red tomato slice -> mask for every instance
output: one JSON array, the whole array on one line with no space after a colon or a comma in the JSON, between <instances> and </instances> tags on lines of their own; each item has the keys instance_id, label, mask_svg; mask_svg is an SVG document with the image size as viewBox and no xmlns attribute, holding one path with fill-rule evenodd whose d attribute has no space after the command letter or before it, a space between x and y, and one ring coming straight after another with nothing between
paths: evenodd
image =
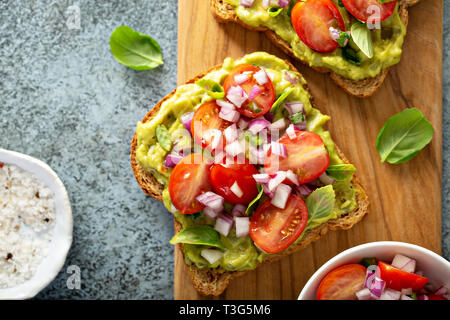
<instances>
[{"instance_id":1,"label":"red tomato slice","mask_svg":"<svg viewBox=\"0 0 450 320\"><path fill-rule=\"evenodd\" d=\"M289 247L302 233L306 225L308 217L308 211L305 202L297 195L291 194L286 204L285 210L276 207L271 204L271 199L268 199L260 205L252 217L250 224L250 236L259 248L268 253L277 253L282 251Z\"/></svg>"},{"instance_id":2,"label":"red tomato slice","mask_svg":"<svg viewBox=\"0 0 450 320\"><path fill-rule=\"evenodd\" d=\"M199 154L190 154L182 159L174 168L171 174L168 187L171 200L174 206L183 214L189 214L201 211L205 207L195 199L199 195L211 189L208 177L211 164Z\"/></svg>"},{"instance_id":3,"label":"red tomato slice","mask_svg":"<svg viewBox=\"0 0 450 320\"><path fill-rule=\"evenodd\" d=\"M217 129L223 132L226 128L232 124L232 123L223 119L219 117L220 108L215 101L210 101L203 104L198 108L194 114L191 124L191 131L195 142L200 145L204 148L211 150L211 144L214 138L214 130L212 129ZM219 145L223 150L224 144L223 146L224 140L222 139Z\"/></svg>"},{"instance_id":4,"label":"red tomato slice","mask_svg":"<svg viewBox=\"0 0 450 320\"><path fill-rule=\"evenodd\" d=\"M234 77L245 72L253 72L249 76L249 78L246 82L239 85L245 92L248 96L255 85L259 87L262 91L253 101L253 102L247 99L238 110L241 114L247 117L254 118L265 114L270 110L275 100L275 91L272 82L269 78L268 82L263 85L259 85L252 75L261 70L261 68L247 64L242 64L233 69L224 82L224 91L227 93L230 87L234 86L238 86Z\"/></svg>"},{"instance_id":5,"label":"red tomato slice","mask_svg":"<svg viewBox=\"0 0 450 320\"><path fill-rule=\"evenodd\" d=\"M294 7L291 14L292 24L299 38L309 47L314 50L321 52L330 52L338 47L338 43L331 38L329 28L332 27L345 31L345 25L342 16L337 8L331 0L309 0L305 2L299 1Z\"/></svg>"},{"instance_id":6,"label":"red tomato slice","mask_svg":"<svg viewBox=\"0 0 450 320\"><path fill-rule=\"evenodd\" d=\"M366 274L366 268L359 264L349 264L337 268L328 273L321 281L317 290L316 299L319 300L357 300L355 293L363 288Z\"/></svg>"},{"instance_id":7,"label":"red tomato slice","mask_svg":"<svg viewBox=\"0 0 450 320\"><path fill-rule=\"evenodd\" d=\"M279 142L286 146L287 156L286 158L281 157L271 152L269 148L265 162L265 169L268 174L272 175L279 171L286 171L290 169L297 174L300 184L309 182L317 178L326 171L329 165L329 155L321 138L315 133L307 131L296 131L296 137L292 140L286 135L281 138Z\"/></svg>"},{"instance_id":8,"label":"red tomato slice","mask_svg":"<svg viewBox=\"0 0 450 320\"><path fill-rule=\"evenodd\" d=\"M418 291L423 288L428 281L427 277L424 277L411 273L401 270L379 260L378 265L380 269L380 278L386 282L386 286L395 290L402 291L400 290L405 289L412 288L413 291Z\"/></svg>"},{"instance_id":9,"label":"red tomato slice","mask_svg":"<svg viewBox=\"0 0 450 320\"><path fill-rule=\"evenodd\" d=\"M218 194L224 197L225 201L234 204L249 204L258 194L257 184L252 175L260 172L251 164L232 164L228 165L224 164L214 164L211 169L209 177L214 191ZM236 183L242 192L241 196L236 195L230 188Z\"/></svg>"},{"instance_id":10,"label":"red tomato slice","mask_svg":"<svg viewBox=\"0 0 450 320\"><path fill-rule=\"evenodd\" d=\"M397 0L389 2L384 3L380 3L379 0L342 0L342 2L345 7L354 17L363 22L375 23L384 21L393 14L396 6Z\"/></svg>"}]
</instances>

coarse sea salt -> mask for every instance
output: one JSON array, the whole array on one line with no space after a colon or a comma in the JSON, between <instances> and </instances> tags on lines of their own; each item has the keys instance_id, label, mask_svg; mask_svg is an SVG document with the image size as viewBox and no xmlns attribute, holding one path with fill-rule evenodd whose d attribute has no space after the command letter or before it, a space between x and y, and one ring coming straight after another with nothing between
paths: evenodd
<instances>
[{"instance_id":1,"label":"coarse sea salt","mask_svg":"<svg viewBox=\"0 0 450 320\"><path fill-rule=\"evenodd\" d=\"M23 283L33 277L43 259L47 256L52 239L55 223L55 208L54 197L51 190L47 187L32 174L14 165L6 164L0 164L0 289L14 287Z\"/></svg>"}]
</instances>

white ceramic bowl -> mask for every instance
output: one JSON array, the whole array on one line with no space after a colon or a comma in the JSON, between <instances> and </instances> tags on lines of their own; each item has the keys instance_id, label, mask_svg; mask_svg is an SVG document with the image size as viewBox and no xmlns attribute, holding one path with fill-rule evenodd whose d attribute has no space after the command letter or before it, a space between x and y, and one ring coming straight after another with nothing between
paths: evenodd
<instances>
[{"instance_id":1,"label":"white ceramic bowl","mask_svg":"<svg viewBox=\"0 0 450 320\"><path fill-rule=\"evenodd\" d=\"M414 259L417 261L416 269L424 271L424 275L435 282L440 283L450 289L450 262L437 254L429 250L419 246L403 242L387 241L380 241L363 244L346 250L335 256L318 269L308 281L302 290L298 298L300 300L314 300L316 296L316 291L321 281L329 272L338 267L346 264L355 263L359 263L364 257L375 257L383 261L391 262L394 257L397 253L405 255Z\"/></svg>"},{"instance_id":2,"label":"white ceramic bowl","mask_svg":"<svg viewBox=\"0 0 450 320\"><path fill-rule=\"evenodd\" d=\"M0 289L0 299L25 299L32 298L49 284L57 275L65 263L66 257L72 243L73 223L72 213L69 198L66 190L63 184L54 171L47 165L43 162L32 157L19 153L6 150L0 148L0 162L7 164L13 164L28 172L33 173L37 179L41 181L53 192L55 201L55 223L54 236L50 246L49 255L45 257L32 278L16 287Z\"/></svg>"}]
</instances>

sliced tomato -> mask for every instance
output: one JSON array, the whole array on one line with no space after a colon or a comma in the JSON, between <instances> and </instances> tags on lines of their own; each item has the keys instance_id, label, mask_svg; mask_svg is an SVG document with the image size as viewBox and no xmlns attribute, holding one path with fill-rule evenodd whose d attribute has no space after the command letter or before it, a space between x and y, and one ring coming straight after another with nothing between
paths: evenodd
<instances>
[{"instance_id":1,"label":"sliced tomato","mask_svg":"<svg viewBox=\"0 0 450 320\"><path fill-rule=\"evenodd\" d=\"M305 2L299 1L294 7L291 14L292 24L299 38L309 47L314 50L321 52L329 52L337 48L338 44L331 36L329 28L332 27L345 31L345 25L342 17L339 11L335 5L331 0L309 0Z\"/></svg>"},{"instance_id":2,"label":"sliced tomato","mask_svg":"<svg viewBox=\"0 0 450 320\"><path fill-rule=\"evenodd\" d=\"M203 104L198 108L194 114L191 124L191 131L195 142L200 145L204 148L211 150L212 149L211 145L215 136L218 132L216 130L222 131L232 124L232 123L223 119L219 117L220 108L215 101L210 101ZM223 149L225 141L222 138L218 145Z\"/></svg>"},{"instance_id":3,"label":"sliced tomato","mask_svg":"<svg viewBox=\"0 0 450 320\"><path fill-rule=\"evenodd\" d=\"M342 0L342 2L345 7L354 17L363 22L376 23L381 22L385 20L393 14L396 8L397 0L392 1L384 3L380 3L379 0Z\"/></svg>"},{"instance_id":4,"label":"sliced tomato","mask_svg":"<svg viewBox=\"0 0 450 320\"><path fill-rule=\"evenodd\" d=\"M400 290L405 289L412 288L413 291L418 291L423 288L428 281L428 278L421 276L401 270L379 260L378 265L380 272L380 278L386 282L386 286L395 290L402 291Z\"/></svg>"},{"instance_id":5,"label":"sliced tomato","mask_svg":"<svg viewBox=\"0 0 450 320\"><path fill-rule=\"evenodd\" d=\"M316 297L317 300L357 300L355 293L363 288L366 274L366 268L359 264L348 264L337 268L328 273L321 281L317 290Z\"/></svg>"},{"instance_id":6,"label":"sliced tomato","mask_svg":"<svg viewBox=\"0 0 450 320\"><path fill-rule=\"evenodd\" d=\"M253 175L259 173L257 169L251 164L232 164L228 165L224 164L214 164L211 168L209 177L213 190L224 198L226 202L234 204L248 204L257 196L258 192L256 181L254 180ZM237 190L237 195L232 189Z\"/></svg>"},{"instance_id":7,"label":"sliced tomato","mask_svg":"<svg viewBox=\"0 0 450 320\"><path fill-rule=\"evenodd\" d=\"M211 188L208 177L211 165L201 154L190 154L182 159L174 168L171 174L168 187L171 200L176 209L180 211L183 214L189 214L201 211L204 207L201 203L196 200L197 196L212 189Z\"/></svg>"},{"instance_id":8,"label":"sliced tomato","mask_svg":"<svg viewBox=\"0 0 450 320\"><path fill-rule=\"evenodd\" d=\"M269 148L265 162L265 169L268 174L272 175L279 171L286 171L290 169L298 176L299 182L301 184L309 182L317 178L326 171L329 165L329 155L321 138L315 133L307 131L296 131L296 137L293 139L286 135L281 138L279 142L286 146L287 157L285 158L273 153Z\"/></svg>"},{"instance_id":9,"label":"sliced tomato","mask_svg":"<svg viewBox=\"0 0 450 320\"><path fill-rule=\"evenodd\" d=\"M441 296L433 294L429 294L428 296L429 300L447 300L447 299Z\"/></svg>"},{"instance_id":10,"label":"sliced tomato","mask_svg":"<svg viewBox=\"0 0 450 320\"><path fill-rule=\"evenodd\" d=\"M262 91L253 101L247 99L238 110L241 114L247 117L254 118L265 114L270 110L275 100L275 90L270 79L263 85L259 85L252 75L261 70L261 68L248 64L241 64L236 67L227 77L224 82L224 91L228 92L229 88L233 86L238 86L235 80L235 76L243 74L245 72L249 72L248 77L250 78L245 82L238 85L249 95L254 86L258 86Z\"/></svg>"},{"instance_id":11,"label":"sliced tomato","mask_svg":"<svg viewBox=\"0 0 450 320\"><path fill-rule=\"evenodd\" d=\"M306 225L308 217L308 211L305 202L297 195L291 194L288 199L285 209L278 208L271 204L271 199L268 199L260 205L252 217L250 224L250 236L259 248L268 253L277 253L282 251L289 247L302 233Z\"/></svg>"}]
</instances>

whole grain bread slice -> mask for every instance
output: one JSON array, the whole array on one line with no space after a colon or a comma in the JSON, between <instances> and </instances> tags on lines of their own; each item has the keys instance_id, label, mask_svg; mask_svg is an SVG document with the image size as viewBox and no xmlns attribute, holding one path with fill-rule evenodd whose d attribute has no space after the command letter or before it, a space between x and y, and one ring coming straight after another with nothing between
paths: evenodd
<instances>
[{"instance_id":1,"label":"whole grain bread slice","mask_svg":"<svg viewBox=\"0 0 450 320\"><path fill-rule=\"evenodd\" d=\"M234 6L228 3L224 0L210 0L212 13L219 22L225 23L232 22L237 23L249 30L264 32L269 39L284 52L296 60L308 65L308 63L299 59L295 56L290 44L278 36L275 32L268 28L264 27L254 27L247 24L238 18L235 12ZM321 67L311 67L315 70L322 73L328 73L331 78L337 85L341 87L347 92L352 95L360 97L367 97L374 94L384 81L388 73L390 68L385 68L376 77L359 80L351 80L337 74L329 69ZM408 23L408 7L416 4L420 0L399 0L399 15L406 27Z\"/></svg>"},{"instance_id":2,"label":"whole grain bread slice","mask_svg":"<svg viewBox=\"0 0 450 320\"><path fill-rule=\"evenodd\" d=\"M357 189L357 206L354 211L345 214L336 219L332 219L316 228L306 232L301 241L279 254L270 255L263 263L269 263L280 259L302 249L323 236L330 230L346 230L351 228L357 223L362 220L368 211L369 203L368 197L354 174L352 182L353 188ZM231 280L250 271L228 271L216 269L199 269L194 265L190 265L189 268L192 282L196 290L203 295L211 295L218 296L226 289ZM162 202L162 194L164 186L159 183L153 175L144 169L136 159L137 141L136 132L131 140L131 153L130 157L132 170L139 185L146 194ZM146 115L141 122L147 122L158 113L161 107L162 103L175 94L176 88L156 104ZM193 83L213 70L221 69L222 65L218 65L186 82L186 84ZM182 230L181 224L175 218L175 234ZM338 152L341 158L344 162L349 163L347 159L340 149L336 146ZM298 72L292 64L286 61L292 71ZM181 250L183 253L183 244L178 244ZM314 100L311 95L311 102L314 108ZM304 85L305 89L309 91L307 85Z\"/></svg>"}]
</instances>

